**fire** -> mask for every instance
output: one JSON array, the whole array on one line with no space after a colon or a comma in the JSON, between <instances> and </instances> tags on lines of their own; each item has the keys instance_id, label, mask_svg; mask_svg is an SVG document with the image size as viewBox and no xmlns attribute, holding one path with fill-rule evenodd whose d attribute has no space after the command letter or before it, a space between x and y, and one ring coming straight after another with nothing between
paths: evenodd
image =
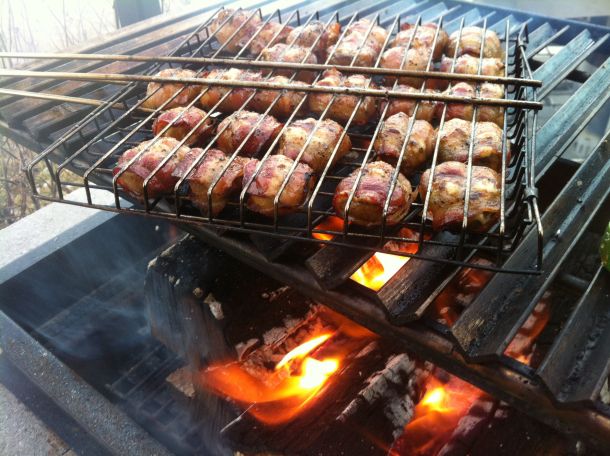
<instances>
[{"instance_id":1,"label":"fire","mask_svg":"<svg viewBox=\"0 0 610 456\"><path fill-rule=\"evenodd\" d=\"M426 385L427 391L416 407L413 420L405 427L403 435L398 439L391 453L393 456L402 455L435 455L449 439L461 418L465 415L476 400L483 395L483 392L452 375L446 383L441 382L437 377L431 377Z\"/></svg>"},{"instance_id":2,"label":"fire","mask_svg":"<svg viewBox=\"0 0 610 456\"><path fill-rule=\"evenodd\" d=\"M352 274L351 279L377 292L402 266L408 262L410 258L402 256L377 252L364 263L357 271Z\"/></svg>"},{"instance_id":3,"label":"fire","mask_svg":"<svg viewBox=\"0 0 610 456\"><path fill-rule=\"evenodd\" d=\"M288 352L270 369L258 362L238 361L217 364L204 370L201 375L203 385L217 394L234 400L258 420L269 425L275 425L291 420L312 402L331 377L339 370L341 361L354 346L354 341L360 337L371 337L367 330L358 331L350 327L345 328L342 320L338 320L337 330L312 336Z\"/></svg>"},{"instance_id":4,"label":"fire","mask_svg":"<svg viewBox=\"0 0 610 456\"><path fill-rule=\"evenodd\" d=\"M335 231L339 232L343 230L343 221L341 218L334 216L328 216L318 225L313 230L326 231ZM316 239L321 240L328 241L334 239L334 234L319 232L312 232L312 237Z\"/></svg>"},{"instance_id":5,"label":"fire","mask_svg":"<svg viewBox=\"0 0 610 456\"><path fill-rule=\"evenodd\" d=\"M351 276L352 280L374 291L379 291L387 281L403 267L410 259L410 257L379 252L377 252L372 256ZM417 253L417 243L413 242L401 242L391 241L385 244L386 248L400 251L406 253ZM399 235L407 239L418 240L418 235L414 231L407 228L403 228L399 231Z\"/></svg>"}]
</instances>

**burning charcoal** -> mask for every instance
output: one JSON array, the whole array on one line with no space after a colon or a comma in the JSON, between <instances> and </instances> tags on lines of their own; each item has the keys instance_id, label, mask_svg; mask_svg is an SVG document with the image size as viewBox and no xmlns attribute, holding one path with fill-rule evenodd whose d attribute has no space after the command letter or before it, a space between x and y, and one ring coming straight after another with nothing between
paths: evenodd
<instances>
[{"instance_id":1,"label":"burning charcoal","mask_svg":"<svg viewBox=\"0 0 610 456\"><path fill-rule=\"evenodd\" d=\"M169 109L188 105L192 100L196 98L200 91L199 85L187 85L180 83L166 83L150 82L147 87L146 96L142 103L142 107L152 109L156 109L160 107L167 101L171 99L164 107L164 109ZM160 71L154 76L164 78L194 78L198 75L192 70L176 68L176 69L169 68Z\"/></svg>"},{"instance_id":2,"label":"burning charcoal","mask_svg":"<svg viewBox=\"0 0 610 456\"><path fill-rule=\"evenodd\" d=\"M467 164L453 161L448 161L437 166L432 184L429 206L429 217L431 217L434 230L458 230L462 227L467 169ZM472 166L469 207L468 214L468 230L474 232L484 232L490 229L499 219L500 203L500 175L491 169L481 166ZM423 201L427 193L430 169L422 174L419 189L420 195Z\"/></svg>"},{"instance_id":3,"label":"burning charcoal","mask_svg":"<svg viewBox=\"0 0 610 456\"><path fill-rule=\"evenodd\" d=\"M411 119L405 113L399 112L385 120L374 143L374 149L377 158L395 166L404 147L404 152L400 166L401 173L407 177L412 175L415 171L426 163L433 153L436 140L436 131L426 120L415 120L406 147L407 136Z\"/></svg>"},{"instance_id":4,"label":"burning charcoal","mask_svg":"<svg viewBox=\"0 0 610 456\"><path fill-rule=\"evenodd\" d=\"M392 166L384 162L376 161L365 165L361 178L355 191L349 213L349 222L366 227L379 226L382 222L383 209L394 171ZM408 213L413 197L410 182L399 172L396 186L392 194L386 221L387 226L398 224ZM353 190L359 170L355 170L337 186L333 200L333 206L338 216L344 218L349 196Z\"/></svg>"}]
</instances>

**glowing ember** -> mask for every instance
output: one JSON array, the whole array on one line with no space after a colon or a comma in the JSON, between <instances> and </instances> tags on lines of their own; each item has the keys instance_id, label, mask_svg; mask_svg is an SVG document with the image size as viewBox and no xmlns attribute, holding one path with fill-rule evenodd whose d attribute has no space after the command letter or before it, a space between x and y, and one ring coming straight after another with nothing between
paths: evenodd
<instances>
[{"instance_id":1,"label":"glowing ember","mask_svg":"<svg viewBox=\"0 0 610 456\"><path fill-rule=\"evenodd\" d=\"M339 232L343 230L343 221L341 218L334 216L329 216L324 219L321 223L314 228L314 230L325 231L334 231ZM316 239L321 240L328 241L334 239L334 234L319 232L312 232L312 237Z\"/></svg>"},{"instance_id":2,"label":"glowing ember","mask_svg":"<svg viewBox=\"0 0 610 456\"><path fill-rule=\"evenodd\" d=\"M407 257L377 252L351 276L351 279L377 292L402 266L408 262L410 258Z\"/></svg>"},{"instance_id":3,"label":"glowing ember","mask_svg":"<svg viewBox=\"0 0 610 456\"><path fill-rule=\"evenodd\" d=\"M285 355L275 367L276 370L281 368L293 360L301 358L309 353L314 349L326 341L332 334L324 334L308 341L298 346Z\"/></svg>"}]
</instances>

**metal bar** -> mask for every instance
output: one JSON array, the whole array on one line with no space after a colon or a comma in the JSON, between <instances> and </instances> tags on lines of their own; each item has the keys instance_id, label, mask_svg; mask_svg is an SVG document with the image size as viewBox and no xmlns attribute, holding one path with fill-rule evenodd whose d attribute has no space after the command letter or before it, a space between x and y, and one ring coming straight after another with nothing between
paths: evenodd
<instances>
[{"instance_id":1,"label":"metal bar","mask_svg":"<svg viewBox=\"0 0 610 456\"><path fill-rule=\"evenodd\" d=\"M106 101L87 98L58 95L50 93L34 92L0 88L0 95L9 96L15 96L60 102L63 103L72 103L93 106L108 106L115 109L123 110L125 109L125 105L118 103L109 103ZM152 109L140 107L137 109L144 112L152 112Z\"/></svg>"},{"instance_id":2,"label":"metal bar","mask_svg":"<svg viewBox=\"0 0 610 456\"><path fill-rule=\"evenodd\" d=\"M562 403L571 403L592 404L597 400L600 391L608 376L610 364L610 305L610 275L600 265L593 280L554 342L553 346L536 372L555 398Z\"/></svg>"},{"instance_id":3,"label":"metal bar","mask_svg":"<svg viewBox=\"0 0 610 456\"><path fill-rule=\"evenodd\" d=\"M481 362L488 361L502 353L560 269L564 260L584 231L580 222L587 220L596 212L610 192L608 184L610 177L610 152L603 141L579 169L548 209L542 218L544 232L553 234L544 243L543 255L546 268L539 276L508 277L494 276L487 286L465 310L451 330L458 346L470 360ZM505 264L506 267L514 268L533 267L537 261L536 255L538 238L536 230L531 230L526 237Z\"/></svg>"}]
</instances>

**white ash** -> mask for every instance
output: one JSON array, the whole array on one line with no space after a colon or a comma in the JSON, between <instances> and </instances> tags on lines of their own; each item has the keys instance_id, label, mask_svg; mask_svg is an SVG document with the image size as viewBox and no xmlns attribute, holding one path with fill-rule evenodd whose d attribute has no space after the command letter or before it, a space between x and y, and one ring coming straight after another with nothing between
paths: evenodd
<instances>
[{"instance_id":1,"label":"white ash","mask_svg":"<svg viewBox=\"0 0 610 456\"><path fill-rule=\"evenodd\" d=\"M235 345L235 348L237 355L238 360L242 360L254 349L260 345L260 340L257 338L252 338L244 342L241 342Z\"/></svg>"},{"instance_id":2,"label":"white ash","mask_svg":"<svg viewBox=\"0 0 610 456\"><path fill-rule=\"evenodd\" d=\"M178 369L167 376L166 380L176 388L188 397L193 399L195 391L192 380L192 373L187 367L183 367Z\"/></svg>"},{"instance_id":3,"label":"white ash","mask_svg":"<svg viewBox=\"0 0 610 456\"><path fill-rule=\"evenodd\" d=\"M208 305L212 314L216 320L224 320L224 314L222 308L222 303L215 298L212 293L209 293L204 300L204 303Z\"/></svg>"}]
</instances>

